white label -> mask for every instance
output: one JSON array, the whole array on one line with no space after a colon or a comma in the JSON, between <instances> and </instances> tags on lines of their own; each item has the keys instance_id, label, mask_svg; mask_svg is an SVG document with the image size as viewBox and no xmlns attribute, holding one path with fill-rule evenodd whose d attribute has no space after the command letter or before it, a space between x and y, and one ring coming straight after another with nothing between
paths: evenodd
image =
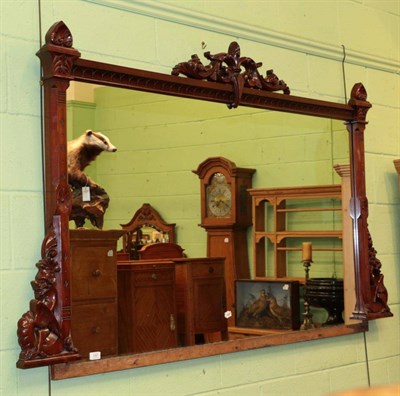
<instances>
[{"instance_id":1,"label":"white label","mask_svg":"<svg viewBox=\"0 0 400 396\"><path fill-rule=\"evenodd\" d=\"M88 186L84 186L83 188L82 186L82 201L86 202L90 201L91 197L90 199L90 188Z\"/></svg>"},{"instance_id":2,"label":"white label","mask_svg":"<svg viewBox=\"0 0 400 396\"><path fill-rule=\"evenodd\" d=\"M101 358L101 352L99 351L95 351L97 352L90 352L89 355L89 360L100 360Z\"/></svg>"},{"instance_id":3,"label":"white label","mask_svg":"<svg viewBox=\"0 0 400 396\"><path fill-rule=\"evenodd\" d=\"M225 238L224 239L224 243L229 243L229 238L227 237Z\"/></svg>"},{"instance_id":4,"label":"white label","mask_svg":"<svg viewBox=\"0 0 400 396\"><path fill-rule=\"evenodd\" d=\"M109 250L107 253L108 258L109 257L113 257L114 253L113 250Z\"/></svg>"},{"instance_id":5,"label":"white label","mask_svg":"<svg viewBox=\"0 0 400 396\"><path fill-rule=\"evenodd\" d=\"M283 290L289 290L289 286L290 285L286 284L283 286Z\"/></svg>"},{"instance_id":6,"label":"white label","mask_svg":"<svg viewBox=\"0 0 400 396\"><path fill-rule=\"evenodd\" d=\"M227 311L224 313L224 317L227 319L230 319L228 318L232 317L232 312L231 311Z\"/></svg>"}]
</instances>

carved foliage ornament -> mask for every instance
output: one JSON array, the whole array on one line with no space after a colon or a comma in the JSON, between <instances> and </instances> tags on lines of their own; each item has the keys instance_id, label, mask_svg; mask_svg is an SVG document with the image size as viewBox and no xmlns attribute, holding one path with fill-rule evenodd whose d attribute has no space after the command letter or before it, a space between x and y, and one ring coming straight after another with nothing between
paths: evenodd
<instances>
[{"instance_id":1,"label":"carved foliage ornament","mask_svg":"<svg viewBox=\"0 0 400 396\"><path fill-rule=\"evenodd\" d=\"M210 61L210 65L203 65L198 56L194 54L189 61L180 63L175 66L172 71L172 75L177 75L182 74L190 78L232 84L234 89L234 101L227 105L230 108L235 108L239 105L244 87L259 89L271 92L282 90L284 94L290 94L290 90L284 81L280 80L273 72L273 70L268 70L265 78L258 72L258 68L262 66L261 62L256 63L252 58L240 56L240 48L238 42L231 42L227 53L220 53L213 55L205 51L204 56Z\"/></svg>"},{"instance_id":2,"label":"carved foliage ornament","mask_svg":"<svg viewBox=\"0 0 400 396\"><path fill-rule=\"evenodd\" d=\"M25 367L27 361L47 358L65 353L75 353L70 334L63 335L62 325L57 319L55 313L58 302L58 295L56 287L56 278L57 274L61 269L58 262L59 258L59 243L60 234L58 216L54 216L55 220L44 240L42 244L42 258L36 265L38 271L34 279L31 283L34 293L35 299L30 301L30 310L21 316L18 322L18 328L17 332L19 345L21 346L21 350L19 358L18 367Z\"/></svg>"},{"instance_id":3,"label":"carved foliage ornament","mask_svg":"<svg viewBox=\"0 0 400 396\"><path fill-rule=\"evenodd\" d=\"M370 301L367 305L367 309L369 313L390 313L390 310L387 304L388 300L388 293L386 288L384 284L384 276L381 270L382 265L380 261L377 257L377 252L374 248L372 238L368 229L368 258L370 273Z\"/></svg>"}]
</instances>

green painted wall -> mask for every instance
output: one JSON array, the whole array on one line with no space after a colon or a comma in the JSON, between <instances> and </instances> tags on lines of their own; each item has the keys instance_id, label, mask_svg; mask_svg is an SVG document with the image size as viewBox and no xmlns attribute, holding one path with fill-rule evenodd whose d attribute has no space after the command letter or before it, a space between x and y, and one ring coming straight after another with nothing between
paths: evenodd
<instances>
[{"instance_id":1,"label":"green painted wall","mask_svg":"<svg viewBox=\"0 0 400 396\"><path fill-rule=\"evenodd\" d=\"M5 1L0 2L1 27L0 46L1 84L0 88L1 152L0 206L1 212L0 309L0 395L86 395L261 395L325 395L334 391L368 385L365 346L368 352L370 379L372 385L400 382L400 342L399 317L400 199L393 159L400 158L399 2L349 1L251 1L245 6L235 1L213 1L211 9L208 1L171 1L81 0L69 1L53 0L41 1L41 26L38 17L38 3L31 1ZM45 367L23 371L15 368L19 350L15 333L17 320L29 307L28 303L33 295L28 283L34 278L43 234L41 137L39 63L34 55L40 45L39 26L43 37L49 26L62 19L72 31L75 46L85 58L167 73L176 63L189 58L192 53L225 51L232 40L238 40L243 54L263 62L262 71L272 68L291 88L292 94L344 102L341 60L343 43L346 48L346 73L347 91L359 80L364 83L373 106L368 115L369 124L365 138L370 230L381 261L394 318L371 322L369 333L357 335L226 355L90 377L48 383L48 371ZM322 131L330 131L330 125L319 126L299 139L298 122L269 122L275 135L261 145L245 141L248 130L263 116L256 114L245 114L236 130L231 117L220 120L219 141L209 144L210 135L214 133L205 120L192 118L198 116L190 105L172 120L190 122L199 126L187 144L188 129L180 126L177 130L163 120L161 126L147 127L160 135L149 144L144 138L149 135L141 128L141 147L133 146L120 151L123 159L115 161L104 153L96 165L96 173L106 188L112 167L120 171L118 191L125 191L115 212L111 207L107 224L113 227L130 216L133 209L148 200L160 197L162 173L179 174L183 189L180 195L166 189L158 204L167 220L179 223L178 235L180 243L194 255L204 253L204 233L193 225L198 223L198 181L191 171L207 156L224 155L239 165L257 167L254 185L265 187L283 184L278 176L292 166L284 182L288 185L302 184L301 172L293 172L293 164L304 163L305 156L314 152L321 154L322 172L314 175L315 166L305 171L318 183L326 182L328 164L333 160L324 153L333 152L334 159L342 159L343 136L335 145L317 143L313 138ZM96 127L102 125L117 146L122 146L118 137L132 132L122 123L131 119L125 115L120 118L95 119ZM132 172L138 175L126 191L122 165L129 163L131 158L140 159L132 162ZM282 136L293 141L285 146L284 155L294 159L288 166L279 161ZM166 139L170 144L168 150L174 160L166 162L167 155L153 156L153 150L161 151ZM148 165L156 166L155 177L146 182ZM273 160L261 150L275 145ZM157 121L148 103L149 119ZM178 210L176 203L177 196L184 199ZM147 105L141 103L140 115ZM264 131L256 139L265 139ZM334 125L334 129L343 129L342 125Z\"/></svg>"}]
</instances>

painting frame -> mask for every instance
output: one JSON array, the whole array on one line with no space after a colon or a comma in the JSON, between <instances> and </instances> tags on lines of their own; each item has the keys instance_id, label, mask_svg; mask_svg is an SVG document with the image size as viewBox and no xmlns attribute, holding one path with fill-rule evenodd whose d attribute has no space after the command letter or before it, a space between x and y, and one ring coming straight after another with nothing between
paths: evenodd
<instances>
[{"instance_id":1,"label":"painting frame","mask_svg":"<svg viewBox=\"0 0 400 396\"><path fill-rule=\"evenodd\" d=\"M300 315L300 282L296 280L282 280L278 279L258 280L245 280L241 279L235 281L235 298L236 314L235 321L236 327L264 330L298 330L301 324Z\"/></svg>"}]
</instances>

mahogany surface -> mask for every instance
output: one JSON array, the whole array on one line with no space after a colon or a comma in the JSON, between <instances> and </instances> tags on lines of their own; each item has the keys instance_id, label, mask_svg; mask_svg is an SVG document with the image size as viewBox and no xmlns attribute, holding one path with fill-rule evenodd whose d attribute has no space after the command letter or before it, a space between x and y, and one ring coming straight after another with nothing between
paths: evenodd
<instances>
[{"instance_id":1,"label":"mahogany surface","mask_svg":"<svg viewBox=\"0 0 400 396\"><path fill-rule=\"evenodd\" d=\"M190 346L195 344L196 334L200 334L204 335L206 340L209 333L218 333L219 335L211 335L212 338L227 339L227 321L224 315L226 308L224 258L217 257L215 258L181 258L173 259L176 270L176 277L178 321L178 329L180 338L182 345Z\"/></svg>"},{"instance_id":2,"label":"mahogany surface","mask_svg":"<svg viewBox=\"0 0 400 396\"><path fill-rule=\"evenodd\" d=\"M106 358L101 361L97 362L78 361L73 364L58 364L51 367L52 379L58 380L63 379L83 376L149 366L157 364L172 362L243 351L289 344L345 335L349 335L367 331L369 322L365 321L349 325L327 326L300 332L298 331L282 332L261 336L245 337L227 341L201 345L196 345L192 347L177 348L168 350L123 356Z\"/></svg>"},{"instance_id":3,"label":"mahogany surface","mask_svg":"<svg viewBox=\"0 0 400 396\"><path fill-rule=\"evenodd\" d=\"M75 345L82 357L88 358L90 352L101 352L101 356L114 355L118 353L117 281L117 272L116 268L117 258L116 252L117 241L125 231L115 230L106 231L77 229L78 230L70 230L71 277L71 332L76 341Z\"/></svg>"},{"instance_id":4,"label":"mahogany surface","mask_svg":"<svg viewBox=\"0 0 400 396\"><path fill-rule=\"evenodd\" d=\"M177 347L177 323L175 293L175 264L169 260L131 260L133 261L118 262L118 283L119 353L137 353Z\"/></svg>"},{"instance_id":5,"label":"mahogany surface","mask_svg":"<svg viewBox=\"0 0 400 396\"><path fill-rule=\"evenodd\" d=\"M146 257L140 257L138 252L143 246L139 240L134 241L134 235L138 239L140 231L143 227L149 227L165 235L168 243L175 243L175 223L167 223L162 217L159 212L148 203L144 203L135 213L130 221L125 224L121 224L122 229L126 231L123 242L123 251L129 254L131 259L146 259ZM169 257L167 256L160 256L160 258L165 257ZM156 257L147 257L151 259ZM155 248L156 250L163 248Z\"/></svg>"},{"instance_id":6,"label":"mahogany surface","mask_svg":"<svg viewBox=\"0 0 400 396\"><path fill-rule=\"evenodd\" d=\"M184 249L180 246L174 243L155 243L153 244L148 244L142 247L138 252L141 260L151 259L166 258L175 258L184 257L183 253Z\"/></svg>"},{"instance_id":7,"label":"mahogany surface","mask_svg":"<svg viewBox=\"0 0 400 396\"><path fill-rule=\"evenodd\" d=\"M355 286L356 290L356 305L353 316L362 321L373 318L391 316L390 309L384 301L387 295L380 263L376 258L368 228L368 202L366 197L364 139L367 113L371 105L367 100L366 90L361 83L354 84L348 104L336 103L272 92L242 85L243 81L237 49L235 45L221 58L230 60L222 66L226 72L236 74L231 80L223 78L211 81L167 75L82 59L80 52L73 48L72 33L61 20L51 27L45 37L45 43L37 54L41 61L44 102L45 224L46 234L42 249L42 258L37 264L38 272L32 284L34 295L28 310L18 322L18 341L22 349L16 366L23 368L51 365L58 362L68 362L78 357L71 335L71 322L69 217L71 210L71 192L67 179L66 130L66 93L70 80L191 98L243 106L336 119L345 121L349 132L352 197L351 213L353 221ZM118 367L125 368L230 352L264 346L273 344L268 338L259 337L253 344L251 339L212 344L207 348L192 347L167 355L155 351L138 359L138 364L116 359L111 369L106 360L90 370L86 364L69 364L67 369L63 363L53 370L53 374L78 370L82 373L111 371ZM279 344L318 338L321 333L298 332L280 337ZM337 329L323 329L322 333L329 336L366 330L366 323ZM211 65L202 67L213 68L216 60L210 55ZM189 69L196 66L192 60L185 66ZM247 77L255 73L249 72L246 68ZM372 251L373 260L369 259Z\"/></svg>"},{"instance_id":8,"label":"mahogany surface","mask_svg":"<svg viewBox=\"0 0 400 396\"><path fill-rule=\"evenodd\" d=\"M200 182L201 226L207 231L207 257L225 257L225 273L227 309L233 312L232 317L227 321L230 326L234 324L235 310L235 294L234 285L236 279L248 279L250 275L247 242L247 229L252 224L251 211L251 198L247 191L252 185L252 178L256 169L237 167L233 161L223 157L209 157L200 164L194 173L198 175ZM207 206L207 190L213 177L217 172L224 175L227 184L231 190L231 205L230 216L224 217L210 216Z\"/></svg>"}]
</instances>

